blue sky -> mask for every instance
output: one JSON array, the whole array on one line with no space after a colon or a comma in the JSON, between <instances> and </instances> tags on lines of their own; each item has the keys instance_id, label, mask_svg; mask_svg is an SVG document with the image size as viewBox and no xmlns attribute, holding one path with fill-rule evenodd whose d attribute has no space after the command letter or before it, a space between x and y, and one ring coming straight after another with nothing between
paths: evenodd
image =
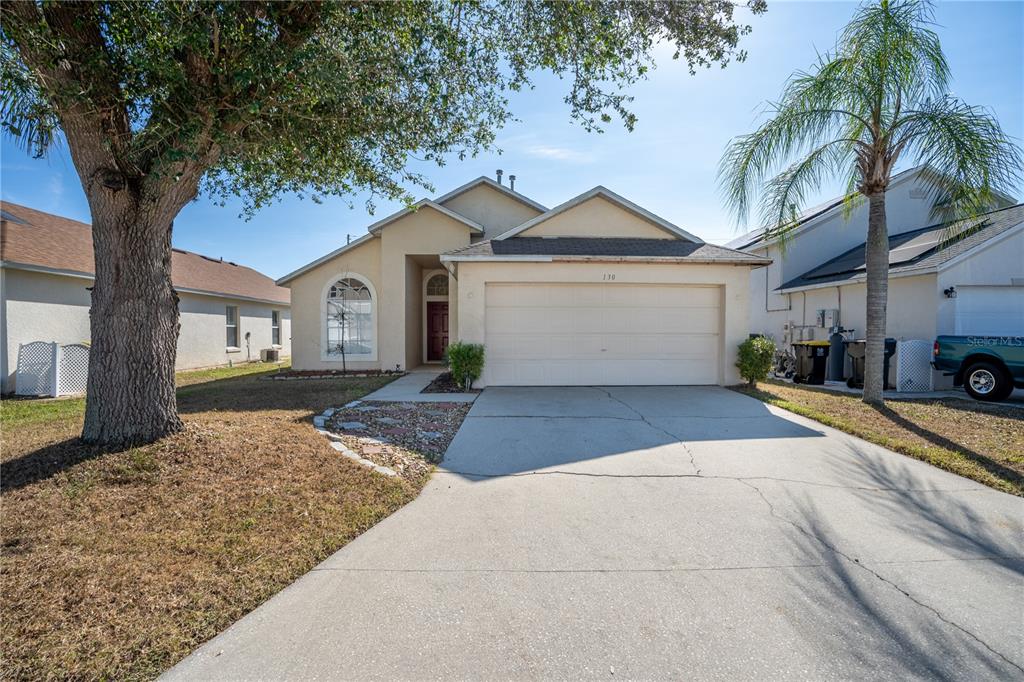
<instances>
[{"instance_id":1,"label":"blue sky","mask_svg":"<svg viewBox=\"0 0 1024 682\"><path fill-rule=\"evenodd\" d=\"M729 139L755 128L765 101L776 97L791 72L810 66L817 51L828 51L856 5L849 3L769 2L769 12L750 20L755 30L742 42L749 54L748 61L689 75L684 63L672 62L670 50L659 50L659 65L648 80L631 89L639 122L631 134L614 122L603 135L590 134L571 122L562 98L568 85L551 76L539 76L536 89L513 97L512 110L520 120L499 133L499 145L505 152L447 164L444 168L417 164L441 194L479 175L492 176L496 167L517 175L517 190L552 207L600 183L710 242L725 243L739 232L720 200L714 179L718 161ZM186 207L175 222L174 245L254 267L271 276L280 276L344 244L347 235L362 236L368 224L400 208L398 203L379 201L373 218L365 210L365 196L353 195L351 201L330 197L322 205L287 195L246 222L239 218L240 202L222 208L203 197ZM1024 2L956 2L937 5L938 30L953 73L952 91L969 103L989 107L1018 143L1024 135ZM2 198L88 222L88 208L76 174L65 149L54 150L47 159L33 160L5 138L2 143ZM835 185L810 202L838 193Z\"/></svg>"}]
</instances>

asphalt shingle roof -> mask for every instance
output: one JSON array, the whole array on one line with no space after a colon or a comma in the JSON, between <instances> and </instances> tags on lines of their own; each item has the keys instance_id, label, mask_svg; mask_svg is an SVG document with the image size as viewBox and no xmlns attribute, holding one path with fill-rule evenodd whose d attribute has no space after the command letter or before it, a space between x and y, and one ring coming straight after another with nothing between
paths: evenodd
<instances>
[{"instance_id":1,"label":"asphalt shingle roof","mask_svg":"<svg viewBox=\"0 0 1024 682\"><path fill-rule=\"evenodd\" d=\"M92 276L95 272L91 225L4 201L0 205L0 259L5 263L28 265ZM290 290L276 285L272 279L253 269L230 262L178 249L172 249L172 283L175 288L219 294L229 298L240 297L288 305L290 301Z\"/></svg>"},{"instance_id":2,"label":"asphalt shingle roof","mask_svg":"<svg viewBox=\"0 0 1024 682\"><path fill-rule=\"evenodd\" d=\"M1024 203L993 211L977 218L938 224L889 237L890 250L897 248L917 236L930 232L957 235L944 241L940 240L934 247L908 260L890 264L889 273L894 274L931 270L1024 222ZM777 291L822 284L850 281L865 276L864 261L865 243L858 246L810 270L778 287Z\"/></svg>"},{"instance_id":3,"label":"asphalt shingle roof","mask_svg":"<svg viewBox=\"0 0 1024 682\"><path fill-rule=\"evenodd\" d=\"M448 256L498 257L509 256L596 257L627 258L631 257L672 258L701 262L712 261L739 263L762 263L766 261L750 254L705 243L696 243L680 239L560 237L556 238L532 237L515 237L507 239L483 241L448 252Z\"/></svg>"}]
</instances>

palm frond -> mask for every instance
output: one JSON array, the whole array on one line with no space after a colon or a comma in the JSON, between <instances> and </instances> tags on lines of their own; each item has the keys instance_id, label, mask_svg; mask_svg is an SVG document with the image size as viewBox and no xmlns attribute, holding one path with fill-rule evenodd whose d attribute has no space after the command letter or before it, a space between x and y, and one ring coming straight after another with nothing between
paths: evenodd
<instances>
[{"instance_id":1,"label":"palm frond","mask_svg":"<svg viewBox=\"0 0 1024 682\"><path fill-rule=\"evenodd\" d=\"M998 207L1019 189L1024 178L1024 157L1019 147L1003 131L998 121L983 108L970 106L955 97L946 97L907 112L894 128L901 151L928 165L931 172L923 177L931 195L935 217L945 220L973 217Z\"/></svg>"},{"instance_id":2,"label":"palm frond","mask_svg":"<svg viewBox=\"0 0 1024 682\"><path fill-rule=\"evenodd\" d=\"M818 188L825 179L842 168L850 158L852 144L849 140L842 139L831 141L819 146L768 181L762 197L760 215L766 236L780 238L780 244L785 245L787 236L799 223L799 208L803 205L808 194Z\"/></svg>"}]
</instances>

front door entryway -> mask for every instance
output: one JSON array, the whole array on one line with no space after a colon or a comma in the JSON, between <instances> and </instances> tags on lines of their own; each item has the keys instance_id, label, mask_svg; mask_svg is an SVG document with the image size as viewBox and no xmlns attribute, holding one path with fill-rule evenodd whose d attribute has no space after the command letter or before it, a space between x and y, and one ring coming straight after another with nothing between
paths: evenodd
<instances>
[{"instance_id":1,"label":"front door entryway","mask_svg":"<svg viewBox=\"0 0 1024 682\"><path fill-rule=\"evenodd\" d=\"M448 344L449 336L449 304L445 302L427 302L427 361L442 361Z\"/></svg>"}]
</instances>

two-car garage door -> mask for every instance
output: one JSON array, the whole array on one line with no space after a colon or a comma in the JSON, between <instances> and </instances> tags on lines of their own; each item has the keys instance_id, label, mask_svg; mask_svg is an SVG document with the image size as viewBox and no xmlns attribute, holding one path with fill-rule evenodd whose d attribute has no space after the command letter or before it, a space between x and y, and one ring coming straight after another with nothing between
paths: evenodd
<instances>
[{"instance_id":1,"label":"two-car garage door","mask_svg":"<svg viewBox=\"0 0 1024 682\"><path fill-rule=\"evenodd\" d=\"M489 385L693 385L718 383L720 374L721 288L714 286L623 284L611 282L591 284L534 283L487 283L486 288L486 372Z\"/></svg>"}]
</instances>

